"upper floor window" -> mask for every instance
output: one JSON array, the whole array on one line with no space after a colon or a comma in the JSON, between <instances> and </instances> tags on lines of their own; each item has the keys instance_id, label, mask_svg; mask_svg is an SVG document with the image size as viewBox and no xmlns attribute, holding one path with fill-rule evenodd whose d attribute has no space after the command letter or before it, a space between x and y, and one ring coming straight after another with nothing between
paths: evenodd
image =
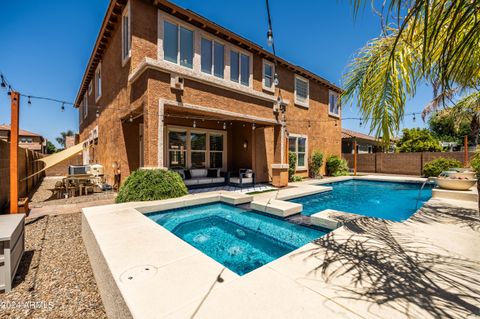
<instances>
[{"instance_id":1,"label":"upper floor window","mask_svg":"<svg viewBox=\"0 0 480 319\"><path fill-rule=\"evenodd\" d=\"M95 72L95 100L98 101L102 94L102 81L101 68L101 64L99 64Z\"/></svg>"},{"instance_id":2,"label":"upper floor window","mask_svg":"<svg viewBox=\"0 0 480 319\"><path fill-rule=\"evenodd\" d=\"M87 117L88 113L88 98L87 93L85 93L83 101L83 118L85 119Z\"/></svg>"},{"instance_id":3,"label":"upper floor window","mask_svg":"<svg viewBox=\"0 0 480 319\"><path fill-rule=\"evenodd\" d=\"M125 62L131 55L131 40L130 19L130 6L128 3L122 15L122 61Z\"/></svg>"},{"instance_id":4,"label":"upper floor window","mask_svg":"<svg viewBox=\"0 0 480 319\"><path fill-rule=\"evenodd\" d=\"M340 114L340 108L339 97L337 93L332 91L329 91L329 113L330 115L339 116Z\"/></svg>"},{"instance_id":5,"label":"upper floor window","mask_svg":"<svg viewBox=\"0 0 480 319\"><path fill-rule=\"evenodd\" d=\"M202 72L215 75L216 76L222 78L224 77L224 45L214 41L203 38L201 40L201 68Z\"/></svg>"},{"instance_id":6,"label":"upper floor window","mask_svg":"<svg viewBox=\"0 0 480 319\"><path fill-rule=\"evenodd\" d=\"M273 90L274 88L274 64L264 60L263 63L263 88L269 90Z\"/></svg>"},{"instance_id":7,"label":"upper floor window","mask_svg":"<svg viewBox=\"0 0 480 319\"><path fill-rule=\"evenodd\" d=\"M308 80L304 78L297 75L295 77L295 104L297 104L303 106L308 107L309 97L309 84Z\"/></svg>"},{"instance_id":8,"label":"upper floor window","mask_svg":"<svg viewBox=\"0 0 480 319\"><path fill-rule=\"evenodd\" d=\"M179 64L186 67L193 68L193 31L190 30L178 25L165 21L164 22L164 41L163 45L164 53L164 59L171 62Z\"/></svg>"},{"instance_id":9,"label":"upper floor window","mask_svg":"<svg viewBox=\"0 0 480 319\"><path fill-rule=\"evenodd\" d=\"M232 50L230 53L230 66L231 80L242 84L249 87L250 71L250 58L249 56Z\"/></svg>"}]
</instances>

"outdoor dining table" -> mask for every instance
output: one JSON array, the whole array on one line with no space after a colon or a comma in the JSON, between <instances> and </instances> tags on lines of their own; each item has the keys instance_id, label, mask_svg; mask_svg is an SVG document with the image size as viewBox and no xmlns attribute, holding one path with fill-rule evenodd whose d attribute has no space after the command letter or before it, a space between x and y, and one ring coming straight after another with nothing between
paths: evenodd
<instances>
[{"instance_id":1,"label":"outdoor dining table","mask_svg":"<svg viewBox=\"0 0 480 319\"><path fill-rule=\"evenodd\" d=\"M82 193L83 185L87 184L87 183L95 177L91 174L79 174L75 175L69 175L63 179L63 181L65 188L67 194L69 194L69 188L71 184L73 184L75 188L74 190L78 189L79 190L79 194L81 197Z\"/></svg>"}]
</instances>

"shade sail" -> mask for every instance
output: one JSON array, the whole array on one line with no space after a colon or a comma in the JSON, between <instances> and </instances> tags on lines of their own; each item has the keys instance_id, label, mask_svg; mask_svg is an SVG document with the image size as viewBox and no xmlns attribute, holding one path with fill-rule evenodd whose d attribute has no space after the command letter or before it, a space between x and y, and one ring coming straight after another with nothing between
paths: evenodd
<instances>
[{"instance_id":1,"label":"shade sail","mask_svg":"<svg viewBox=\"0 0 480 319\"><path fill-rule=\"evenodd\" d=\"M61 162L77 154L83 150L84 146L83 146L85 142L83 142L76 145L59 152L50 155L39 159L36 161L41 161L45 163L45 167L31 175L25 178L26 179L30 178L46 170L51 167L52 167Z\"/></svg>"}]
</instances>

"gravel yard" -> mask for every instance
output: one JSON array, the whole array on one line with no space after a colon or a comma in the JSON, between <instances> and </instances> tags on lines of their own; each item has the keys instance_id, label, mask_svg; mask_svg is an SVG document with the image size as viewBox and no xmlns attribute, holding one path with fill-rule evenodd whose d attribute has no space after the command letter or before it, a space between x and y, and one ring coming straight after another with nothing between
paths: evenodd
<instances>
[{"instance_id":1,"label":"gravel yard","mask_svg":"<svg viewBox=\"0 0 480 319\"><path fill-rule=\"evenodd\" d=\"M81 236L81 213L72 214L52 215L43 216L35 219L28 218L26 222L26 243L25 252L16 277L13 290L8 293L0 293L0 318L106 318L106 316L89 261Z\"/></svg>"}]
</instances>

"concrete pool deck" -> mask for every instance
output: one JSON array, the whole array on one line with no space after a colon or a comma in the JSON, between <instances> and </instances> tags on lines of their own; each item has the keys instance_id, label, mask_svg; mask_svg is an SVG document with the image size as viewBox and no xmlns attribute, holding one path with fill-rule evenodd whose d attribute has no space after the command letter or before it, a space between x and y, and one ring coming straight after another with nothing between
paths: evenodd
<instances>
[{"instance_id":1,"label":"concrete pool deck","mask_svg":"<svg viewBox=\"0 0 480 319\"><path fill-rule=\"evenodd\" d=\"M107 313L111 318L368 318L428 318L441 317L464 318L480 314L480 219L475 202L441 199L430 199L424 207L403 223L367 218L361 218L346 224L325 236L241 277L235 274L141 214L146 212L218 201L232 201L242 203L271 196L279 198L292 192L291 188L273 192L257 194L247 198L223 192L190 195L177 199L144 203L132 203L88 208L83 211L82 234ZM298 189L315 187L310 182L296 183Z\"/></svg>"}]
</instances>

